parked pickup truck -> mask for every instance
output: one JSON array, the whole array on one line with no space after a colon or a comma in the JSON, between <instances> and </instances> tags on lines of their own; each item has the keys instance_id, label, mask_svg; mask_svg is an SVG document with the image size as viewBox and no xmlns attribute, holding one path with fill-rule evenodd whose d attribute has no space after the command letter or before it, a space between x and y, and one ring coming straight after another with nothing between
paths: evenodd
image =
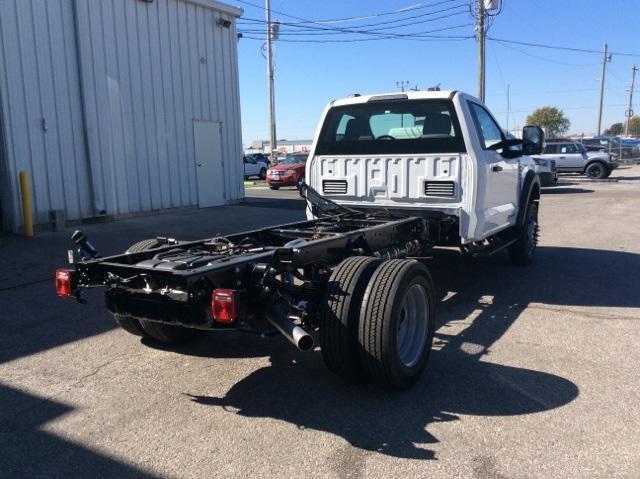
<instances>
[{"instance_id":1,"label":"parked pickup truck","mask_svg":"<svg viewBox=\"0 0 640 479\"><path fill-rule=\"evenodd\" d=\"M298 185L310 211L308 220L190 242L160 237L136 243L120 255L102 257L81 231L72 235L82 257L70 267L55 271L57 295L81 300L83 289L99 286L106 289L106 305L118 324L127 332L170 344L186 341L207 330L246 330L264 335L281 333L302 351L312 350L318 341L327 368L349 380L363 376L383 387L404 388L415 382L426 366L433 341L438 294L426 262L419 259L433 246L457 246L470 256L490 255L507 248L513 262L523 266L533 261L538 235L538 207L540 183L529 155L541 153L545 136L537 126L524 127L523 140L507 139L491 113L476 98L454 91L362 96L331 102L323 114L307 165L306 177L310 183Z\"/></svg>"}]
</instances>

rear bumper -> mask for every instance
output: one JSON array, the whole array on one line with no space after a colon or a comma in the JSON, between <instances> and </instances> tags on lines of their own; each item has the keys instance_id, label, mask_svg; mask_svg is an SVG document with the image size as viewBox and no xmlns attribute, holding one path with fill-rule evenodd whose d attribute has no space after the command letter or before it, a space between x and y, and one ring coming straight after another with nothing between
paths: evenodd
<instances>
[{"instance_id":1,"label":"rear bumper","mask_svg":"<svg viewBox=\"0 0 640 479\"><path fill-rule=\"evenodd\" d=\"M201 305L193 302L182 302L169 300L165 297L154 294L140 295L117 289L110 289L105 292L105 300L107 309L111 312L140 320L146 320L201 329L213 329L214 325L212 319Z\"/></svg>"}]
</instances>

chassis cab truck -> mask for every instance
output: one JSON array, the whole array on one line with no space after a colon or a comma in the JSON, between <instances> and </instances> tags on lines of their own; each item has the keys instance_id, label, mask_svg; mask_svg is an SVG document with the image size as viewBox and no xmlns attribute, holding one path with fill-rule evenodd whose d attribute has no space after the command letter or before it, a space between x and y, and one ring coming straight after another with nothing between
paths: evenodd
<instances>
[{"instance_id":1,"label":"chassis cab truck","mask_svg":"<svg viewBox=\"0 0 640 479\"><path fill-rule=\"evenodd\" d=\"M533 260L537 242L540 183L528 154L540 154L545 139L539 127L524 127L522 140L507 139L489 111L476 99L460 92L416 92L390 95L357 96L330 103L322 116L307 165L308 185L300 183L300 193L308 204L308 220L224 236L213 236L195 241L158 237L136 243L123 253L103 257L81 231L71 237L79 248L80 261L69 255L73 266L56 270L55 281L58 296L80 300L85 288L104 287L107 308L126 332L164 343L183 343L208 331L233 330L249 331L264 335L281 334L303 352L319 348L327 368L346 379L366 378L382 387L405 388L414 383L426 367L434 335L437 293L426 263L414 259L433 246L456 246L470 256L488 255L506 248L515 264L526 265Z\"/></svg>"},{"instance_id":2,"label":"chassis cab truck","mask_svg":"<svg viewBox=\"0 0 640 479\"><path fill-rule=\"evenodd\" d=\"M430 225L429 241L432 245L459 246L466 252L487 254L502 248L509 242L509 253L516 264L528 264L533 258L537 228L537 205L540 187L533 160L527 156L536 152L544 138L539 127L525 127L523 134L524 142L507 138L495 118L479 100L462 92L434 91L384 95L356 96L331 102L325 110L307 164L306 178L309 184L324 196L339 204L363 211L391 211L396 214L423 217ZM517 242L511 244L513 230L528 212L531 241L528 248ZM308 217L314 217L310 207Z\"/></svg>"}]
</instances>

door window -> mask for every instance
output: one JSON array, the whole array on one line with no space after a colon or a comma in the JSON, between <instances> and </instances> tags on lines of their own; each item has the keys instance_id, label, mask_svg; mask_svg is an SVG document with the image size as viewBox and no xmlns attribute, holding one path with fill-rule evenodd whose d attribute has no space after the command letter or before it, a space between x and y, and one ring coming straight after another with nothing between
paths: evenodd
<instances>
[{"instance_id":1,"label":"door window","mask_svg":"<svg viewBox=\"0 0 640 479\"><path fill-rule=\"evenodd\" d=\"M543 154L557 154L558 150L558 145L554 144L550 144L552 145L546 145L545 149Z\"/></svg>"},{"instance_id":2,"label":"door window","mask_svg":"<svg viewBox=\"0 0 640 479\"><path fill-rule=\"evenodd\" d=\"M502 130L488 112L488 111L481 106L475 103L470 103L471 109L477 129L479 134L483 149L487 149L503 140Z\"/></svg>"},{"instance_id":3,"label":"door window","mask_svg":"<svg viewBox=\"0 0 640 479\"><path fill-rule=\"evenodd\" d=\"M573 144L567 144L565 145L561 145L560 148L560 153L565 154L570 154L577 153L577 147Z\"/></svg>"}]
</instances>

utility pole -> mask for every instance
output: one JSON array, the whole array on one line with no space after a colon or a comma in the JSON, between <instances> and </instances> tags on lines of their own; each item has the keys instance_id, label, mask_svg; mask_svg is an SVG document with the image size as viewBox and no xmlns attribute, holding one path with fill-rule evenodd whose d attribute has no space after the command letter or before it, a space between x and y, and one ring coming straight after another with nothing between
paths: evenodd
<instances>
[{"instance_id":1,"label":"utility pole","mask_svg":"<svg viewBox=\"0 0 640 479\"><path fill-rule=\"evenodd\" d=\"M629 101L628 108L625 114L627 118L625 129L625 136L629 135L630 122L633 115L632 101L633 97L633 93L635 85L635 74L639 69L633 64L632 71L632 80L630 89L629 94Z\"/></svg>"},{"instance_id":2,"label":"utility pole","mask_svg":"<svg viewBox=\"0 0 640 479\"><path fill-rule=\"evenodd\" d=\"M409 85L409 81L396 81L396 84L397 88L401 89L402 92L405 92L405 88Z\"/></svg>"},{"instance_id":3,"label":"utility pole","mask_svg":"<svg viewBox=\"0 0 640 479\"><path fill-rule=\"evenodd\" d=\"M268 81L269 108L270 136L270 150L269 158L273 161L275 160L274 153L277 149L275 111L274 82L273 47L272 49L273 33L274 33L271 20L270 0L265 0L266 2L265 10L266 18L267 55Z\"/></svg>"},{"instance_id":4,"label":"utility pole","mask_svg":"<svg viewBox=\"0 0 640 479\"><path fill-rule=\"evenodd\" d=\"M597 124L597 135L599 136L601 133L601 124L603 107L604 93L605 78L606 70L606 64L611 61L611 55L608 55L608 46L605 42L604 48L604 52L601 77L600 94L599 110Z\"/></svg>"},{"instance_id":5,"label":"utility pole","mask_svg":"<svg viewBox=\"0 0 640 479\"><path fill-rule=\"evenodd\" d=\"M477 0L477 23L476 27L478 46L478 97L484 104L485 98L485 34L486 36L485 27L485 0Z\"/></svg>"}]
</instances>

